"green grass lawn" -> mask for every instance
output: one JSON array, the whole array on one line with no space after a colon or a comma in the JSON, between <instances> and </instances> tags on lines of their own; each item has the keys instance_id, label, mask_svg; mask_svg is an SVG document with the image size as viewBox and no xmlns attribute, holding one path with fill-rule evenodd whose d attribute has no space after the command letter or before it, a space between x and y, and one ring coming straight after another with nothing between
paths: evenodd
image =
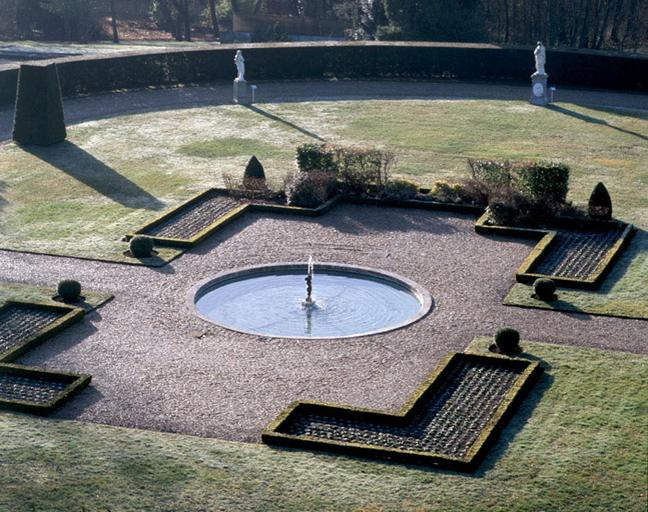
<instances>
[{"instance_id":1,"label":"green grass lawn","mask_svg":"<svg viewBox=\"0 0 648 512\"><path fill-rule=\"evenodd\" d=\"M506 305L580 312L591 314L615 316L644 319L648 320L648 233L644 230L639 230L600 287L593 291L573 289L561 289L558 293L558 300L551 302L540 301L532 297L532 286L520 283L516 283L504 299Z\"/></svg>"},{"instance_id":2,"label":"green grass lawn","mask_svg":"<svg viewBox=\"0 0 648 512\"><path fill-rule=\"evenodd\" d=\"M476 474L467 474L303 451L67 421L48 420L12 413L0 413L0 433L4 447L0 455L0 510L22 511L185 511L212 510L267 511L341 510L345 511L430 510L466 512L491 511L644 511L646 506L645 465L648 442L646 433L647 357L633 354L523 342L527 357L540 358L548 367ZM484 352L491 339L478 337L467 349L471 352Z\"/></svg>"},{"instance_id":3,"label":"green grass lawn","mask_svg":"<svg viewBox=\"0 0 648 512\"><path fill-rule=\"evenodd\" d=\"M132 115L94 121L70 127L68 141L49 148L21 148L11 144L0 147L0 248L123 261L125 245L120 239L167 208L210 186L222 185L225 172L239 177L252 153L262 161L271 180L278 185L287 172L294 171L294 149L299 143L319 140L350 144L366 144L392 148L398 155L395 172L429 184L437 179L467 176L466 158L538 158L563 160L572 166L572 199L583 203L598 180L606 183L614 202L616 216L648 229L648 196L641 191L648 186L648 115L626 111L597 110L561 103L549 108L534 107L524 102L480 101L371 100L365 101L316 102L205 107ZM166 260L177 256L177 251L159 255Z\"/></svg>"}]
</instances>

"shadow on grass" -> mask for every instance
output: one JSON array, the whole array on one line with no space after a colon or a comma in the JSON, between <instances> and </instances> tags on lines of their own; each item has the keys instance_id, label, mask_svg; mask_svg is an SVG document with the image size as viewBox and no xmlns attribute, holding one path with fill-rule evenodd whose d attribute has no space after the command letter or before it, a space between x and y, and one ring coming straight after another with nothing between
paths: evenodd
<instances>
[{"instance_id":1,"label":"shadow on grass","mask_svg":"<svg viewBox=\"0 0 648 512\"><path fill-rule=\"evenodd\" d=\"M263 116L271 120L282 123L290 128L295 130L307 136L315 139L322 142L325 142L325 140L316 134L305 129L297 125L278 116L260 108L256 106L243 104L245 105L241 105L255 113Z\"/></svg>"},{"instance_id":2,"label":"shadow on grass","mask_svg":"<svg viewBox=\"0 0 648 512\"><path fill-rule=\"evenodd\" d=\"M7 201L2 195L5 191L6 190L6 186L5 182L0 180L0 211L4 210L4 209L8 203Z\"/></svg>"},{"instance_id":3,"label":"shadow on grass","mask_svg":"<svg viewBox=\"0 0 648 512\"><path fill-rule=\"evenodd\" d=\"M521 402L511 418L504 427L498 437L494 440L493 445L476 471L469 476L475 478L481 478L485 476L487 472L493 469L498 461L503 458L511 443L515 438L523 429L531 417L533 412L545 393L551 386L554 380L553 374L549 373L551 366L543 360L527 353L522 353L519 358L540 362L544 370L537 381L530 390L529 394L523 398Z\"/></svg>"},{"instance_id":4,"label":"shadow on grass","mask_svg":"<svg viewBox=\"0 0 648 512\"><path fill-rule=\"evenodd\" d=\"M49 147L30 146L19 146L25 151L31 154L53 166L111 200L129 208L140 208L150 210L161 210L165 205L152 195L96 158L73 143L68 141L64 141Z\"/></svg>"},{"instance_id":5,"label":"shadow on grass","mask_svg":"<svg viewBox=\"0 0 648 512\"><path fill-rule=\"evenodd\" d=\"M596 291L603 294L607 293L613 289L621 279L625 276L633 262L638 258L644 256L648 258L648 232L642 229L636 228L634 235L628 244L624 249L601 285Z\"/></svg>"},{"instance_id":6,"label":"shadow on grass","mask_svg":"<svg viewBox=\"0 0 648 512\"><path fill-rule=\"evenodd\" d=\"M641 139L648 142L648 136L610 124L606 120L594 117L584 114L554 104L550 104L545 107L546 109L556 112L584 121L588 123L601 125Z\"/></svg>"}]
</instances>

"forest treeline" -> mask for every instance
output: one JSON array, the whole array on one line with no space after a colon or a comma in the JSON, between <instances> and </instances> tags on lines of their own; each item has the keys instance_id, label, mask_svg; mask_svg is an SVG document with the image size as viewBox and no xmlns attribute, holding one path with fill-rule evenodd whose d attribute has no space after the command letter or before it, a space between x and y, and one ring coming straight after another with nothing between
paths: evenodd
<instances>
[{"instance_id":1,"label":"forest treeline","mask_svg":"<svg viewBox=\"0 0 648 512\"><path fill-rule=\"evenodd\" d=\"M0 0L0 37L7 39L14 37L29 39L86 41L108 37L119 41L118 21L141 20L153 23L157 29L171 33L177 40L190 40L197 30L219 37L221 32L232 30L232 14L261 16L268 15L267 27L263 30L265 39L285 40L288 34L282 33L281 16L337 20L345 25L348 37L355 39L460 41L530 45L541 39L549 47L633 50L644 48L648 42L648 2L644 0L455 0L451 2L446 0Z\"/></svg>"}]
</instances>

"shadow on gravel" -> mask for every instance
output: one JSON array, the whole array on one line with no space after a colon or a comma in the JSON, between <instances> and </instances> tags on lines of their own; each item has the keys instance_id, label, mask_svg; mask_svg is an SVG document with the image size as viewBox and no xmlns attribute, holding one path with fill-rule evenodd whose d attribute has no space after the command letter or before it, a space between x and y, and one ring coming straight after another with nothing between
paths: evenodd
<instances>
[{"instance_id":1,"label":"shadow on gravel","mask_svg":"<svg viewBox=\"0 0 648 512\"><path fill-rule=\"evenodd\" d=\"M358 213L348 210L331 221L325 218L318 222L325 225L329 224L334 229L343 233L358 235L374 232L400 232L417 231L432 234L452 234L460 231L456 226L448 222L440 215L430 215L426 212L419 210L394 209L394 215L385 214L376 207L366 206L359 206L363 211ZM376 214L371 216L365 215L368 211Z\"/></svg>"},{"instance_id":2,"label":"shadow on gravel","mask_svg":"<svg viewBox=\"0 0 648 512\"><path fill-rule=\"evenodd\" d=\"M553 104L550 104L545 107L548 109L592 124L596 124L608 127L623 133L637 137L648 142L648 136L610 124L606 120L597 118L587 115Z\"/></svg>"},{"instance_id":3,"label":"shadow on gravel","mask_svg":"<svg viewBox=\"0 0 648 512\"><path fill-rule=\"evenodd\" d=\"M73 143L68 141L64 141L49 147L29 146L20 146L20 148L53 166L96 191L98 193L124 206L131 208L141 208L149 210L161 210L165 205L152 195L90 154Z\"/></svg>"}]
</instances>

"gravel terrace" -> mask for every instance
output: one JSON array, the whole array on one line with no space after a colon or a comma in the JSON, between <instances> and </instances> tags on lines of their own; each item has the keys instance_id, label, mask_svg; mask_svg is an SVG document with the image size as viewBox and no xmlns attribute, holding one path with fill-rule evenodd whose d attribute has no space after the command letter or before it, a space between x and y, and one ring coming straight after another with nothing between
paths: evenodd
<instances>
[{"instance_id":1,"label":"gravel terrace","mask_svg":"<svg viewBox=\"0 0 648 512\"><path fill-rule=\"evenodd\" d=\"M505 324L519 329L525 339L647 353L648 323L644 321L505 307L500 302L514 282L514 272L535 242L476 235L472 216L429 211L344 205L317 219L253 213L237 220L169 265L156 269L0 251L0 279L52 286L65 277L79 279L86 288L112 292L116 299L15 362L93 374L93 384L56 413L55 417L245 441L258 441L263 427L295 399L315 400L397 411L448 351L462 351L475 335L489 335ZM197 282L223 270L245 265L306 260L311 252L317 261L363 265L401 274L429 289L435 302L432 312L419 322L395 332L344 340L297 340L271 339L232 332L200 320L187 304L187 291Z\"/></svg>"}]
</instances>

